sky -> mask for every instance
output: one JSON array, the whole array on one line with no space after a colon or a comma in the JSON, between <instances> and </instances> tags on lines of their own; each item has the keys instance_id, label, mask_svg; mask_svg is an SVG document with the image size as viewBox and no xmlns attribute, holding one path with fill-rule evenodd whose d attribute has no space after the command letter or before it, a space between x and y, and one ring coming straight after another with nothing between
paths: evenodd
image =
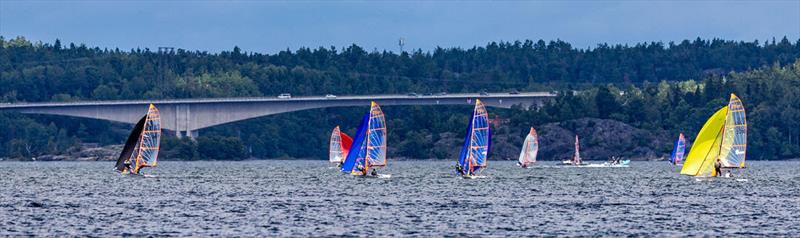
<instances>
[{"instance_id":1,"label":"sky","mask_svg":"<svg viewBox=\"0 0 800 238\"><path fill-rule=\"evenodd\" d=\"M330 47L342 48L355 43L368 50L399 51L398 39L405 38L405 50L413 49L432 50L437 48L484 46L491 41L542 40L548 41L560 39L580 48L590 48L602 43L617 44L632 44L657 41L666 42L700 37L744 41L780 39L785 36L795 41L800 38L800 1L523 1L291 1L59 1L32 1L0 0L0 36L7 38L23 36L33 41L52 42L57 38L64 43L83 43L89 46L121 49L171 47L213 52L231 50L235 45L248 52L273 53L287 49Z\"/></svg>"}]
</instances>

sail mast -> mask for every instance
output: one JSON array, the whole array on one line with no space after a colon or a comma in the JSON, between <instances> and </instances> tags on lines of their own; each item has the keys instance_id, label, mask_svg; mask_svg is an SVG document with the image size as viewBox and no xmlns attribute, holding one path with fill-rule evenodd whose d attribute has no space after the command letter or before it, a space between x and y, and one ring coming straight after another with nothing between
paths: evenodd
<instances>
[{"instance_id":1,"label":"sail mast","mask_svg":"<svg viewBox=\"0 0 800 238\"><path fill-rule=\"evenodd\" d=\"M372 129L371 126L373 117L372 108L372 106L373 108L375 103L371 101L371 106L369 116L369 120L367 121L366 142L366 153L364 159L364 165L363 165L365 173L369 171L369 167L370 161L369 163L370 158L370 154L369 152L371 147L370 143L371 139L371 133Z\"/></svg>"},{"instance_id":2,"label":"sail mast","mask_svg":"<svg viewBox=\"0 0 800 238\"><path fill-rule=\"evenodd\" d=\"M538 139L538 134L534 128L532 126L531 131L531 132L534 138L533 137L533 142L535 146L535 150L533 153L533 162L536 162L537 160L539 147L540 147Z\"/></svg>"}]
</instances>

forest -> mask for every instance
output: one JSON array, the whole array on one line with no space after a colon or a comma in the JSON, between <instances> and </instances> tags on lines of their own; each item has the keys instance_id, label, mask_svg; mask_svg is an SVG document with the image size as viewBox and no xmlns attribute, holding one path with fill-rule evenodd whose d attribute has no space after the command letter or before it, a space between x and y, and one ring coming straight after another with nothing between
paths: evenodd
<instances>
[{"instance_id":1,"label":"forest","mask_svg":"<svg viewBox=\"0 0 800 238\"><path fill-rule=\"evenodd\" d=\"M562 41L534 41L494 42L470 48L437 48L431 51L397 52L370 50L354 45L341 49L330 47L290 49L271 54L244 51L238 48L217 53L179 49L105 49L55 40L51 43L31 42L23 37L5 38L0 36L0 103L106 100L274 96L281 93L296 95L339 95L478 92L505 93L512 91L556 91L560 96L539 108L490 109L490 116L504 122L495 124L498 143L497 159L513 158L514 143L532 127L557 125L575 133L582 130L573 125L586 118L621 124L663 141L672 141L682 131L690 142L706 119L717 109L725 105L731 93L736 93L746 105L748 125L748 158L768 160L798 158L800 152L800 40L776 39L748 42L717 39L697 39L678 42L652 42L633 45L600 45L582 50ZM318 109L275 115L204 129L196 140L166 136L162 142L162 158L180 160L227 160L283 158L327 159L328 139L332 128L339 124L348 133L354 133L358 118L368 109L364 107ZM110 145L123 143L132 126L104 121L5 112L0 114L0 157L24 159L51 154L62 154L86 143ZM396 106L384 108L389 129L389 156L393 158L450 159L465 129L470 108L462 106ZM610 136L593 133L586 136L588 146L604 146L610 151L632 151L627 146L603 144ZM659 157L670 153L671 144L650 142L640 137L637 143ZM561 159L555 156L542 159Z\"/></svg>"}]
</instances>

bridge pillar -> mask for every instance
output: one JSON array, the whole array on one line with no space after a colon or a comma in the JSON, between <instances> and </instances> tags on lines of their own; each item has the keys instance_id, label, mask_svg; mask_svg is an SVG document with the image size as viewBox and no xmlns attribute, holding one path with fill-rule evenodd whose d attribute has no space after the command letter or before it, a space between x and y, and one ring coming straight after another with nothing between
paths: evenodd
<instances>
[{"instance_id":1,"label":"bridge pillar","mask_svg":"<svg viewBox=\"0 0 800 238\"><path fill-rule=\"evenodd\" d=\"M193 140L195 140L199 135L199 134L198 130L190 130L188 131L187 132L187 136L191 138Z\"/></svg>"},{"instance_id":2,"label":"bridge pillar","mask_svg":"<svg viewBox=\"0 0 800 238\"><path fill-rule=\"evenodd\" d=\"M186 131L175 131L175 136L180 139L181 138L185 135L186 136L193 140L195 140L199 135L199 134L198 130L190 130Z\"/></svg>"},{"instance_id":3,"label":"bridge pillar","mask_svg":"<svg viewBox=\"0 0 800 238\"><path fill-rule=\"evenodd\" d=\"M173 108L172 118L170 118L174 124L175 131L178 138L182 138L184 135L194 140L198 136L197 130L192 130L192 114L190 105L182 104L175 104Z\"/></svg>"}]
</instances>

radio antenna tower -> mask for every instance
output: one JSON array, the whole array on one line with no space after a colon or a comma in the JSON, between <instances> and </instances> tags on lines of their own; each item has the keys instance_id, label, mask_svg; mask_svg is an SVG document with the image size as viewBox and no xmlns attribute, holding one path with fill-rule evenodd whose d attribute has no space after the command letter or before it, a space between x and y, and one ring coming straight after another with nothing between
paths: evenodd
<instances>
[{"instance_id":1,"label":"radio antenna tower","mask_svg":"<svg viewBox=\"0 0 800 238\"><path fill-rule=\"evenodd\" d=\"M400 37L398 43L400 49L400 53L404 52L404 49L403 48L405 44L405 39L404 37Z\"/></svg>"}]
</instances>

